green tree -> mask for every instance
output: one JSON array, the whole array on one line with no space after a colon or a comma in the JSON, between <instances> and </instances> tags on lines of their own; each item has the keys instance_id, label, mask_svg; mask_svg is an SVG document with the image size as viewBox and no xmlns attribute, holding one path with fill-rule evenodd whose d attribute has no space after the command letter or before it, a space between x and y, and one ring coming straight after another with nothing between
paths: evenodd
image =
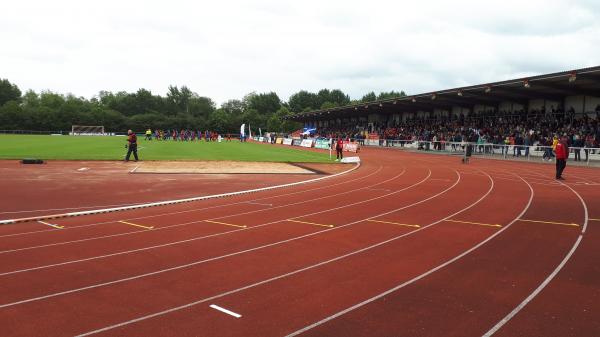
<instances>
[{"instance_id":1,"label":"green tree","mask_svg":"<svg viewBox=\"0 0 600 337\"><path fill-rule=\"evenodd\" d=\"M361 102L370 102L378 100L376 94L372 91L369 93L368 93L361 98Z\"/></svg>"},{"instance_id":2,"label":"green tree","mask_svg":"<svg viewBox=\"0 0 600 337\"><path fill-rule=\"evenodd\" d=\"M16 101L11 100L0 106L0 129L7 130L12 130L23 129L24 117L22 109Z\"/></svg>"},{"instance_id":3,"label":"green tree","mask_svg":"<svg viewBox=\"0 0 600 337\"><path fill-rule=\"evenodd\" d=\"M273 92L268 92L270 93L266 93L247 95L248 99L248 108L256 110L260 115L272 114L276 112L281 106L281 101L277 94Z\"/></svg>"},{"instance_id":4,"label":"green tree","mask_svg":"<svg viewBox=\"0 0 600 337\"><path fill-rule=\"evenodd\" d=\"M17 86L17 85L13 84L6 79L0 79L0 106L1 106L10 101L20 102L21 96L21 92Z\"/></svg>"},{"instance_id":5,"label":"green tree","mask_svg":"<svg viewBox=\"0 0 600 337\"><path fill-rule=\"evenodd\" d=\"M293 112L300 112L309 109L308 111L317 109L319 107L318 102L318 98L316 94L303 90L290 96L288 101L289 109Z\"/></svg>"},{"instance_id":6,"label":"green tree","mask_svg":"<svg viewBox=\"0 0 600 337\"><path fill-rule=\"evenodd\" d=\"M381 93L377 96L377 100L381 100L388 99L397 98L406 96L407 95L403 91L399 92L392 91L388 92L379 92Z\"/></svg>"},{"instance_id":7,"label":"green tree","mask_svg":"<svg viewBox=\"0 0 600 337\"><path fill-rule=\"evenodd\" d=\"M320 107L321 110L324 110L337 107L338 105L334 103L330 102L324 102Z\"/></svg>"}]
</instances>

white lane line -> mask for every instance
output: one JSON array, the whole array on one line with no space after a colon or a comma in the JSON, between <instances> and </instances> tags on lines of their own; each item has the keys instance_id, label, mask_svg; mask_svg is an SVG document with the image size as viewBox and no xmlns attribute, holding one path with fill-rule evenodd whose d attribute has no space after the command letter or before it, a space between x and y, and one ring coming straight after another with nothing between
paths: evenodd
<instances>
[{"instance_id":1,"label":"white lane line","mask_svg":"<svg viewBox=\"0 0 600 337\"><path fill-rule=\"evenodd\" d=\"M383 191L388 192L392 191L390 189L376 188L368 188L368 190L377 191ZM431 180L433 180L432 178Z\"/></svg>"},{"instance_id":2,"label":"white lane line","mask_svg":"<svg viewBox=\"0 0 600 337\"><path fill-rule=\"evenodd\" d=\"M209 262L264 249L270 247L279 245L309 237L315 236L333 230L346 227L365 221L370 218L365 218L344 225L291 238L236 252L193 262L143 274L139 274L134 276L79 288L64 291L4 304L0 305L0 309L21 304L37 301L73 293L134 280L171 271L187 268ZM442 191L434 195L422 200L376 216L375 217L381 216L412 207L437 197L445 193L455 187L461 180L460 174L455 170L457 176L457 180L454 184ZM266 226L271 224L280 222L285 220L279 220L261 225L251 227L247 229L238 229L227 232L230 233L245 230L250 230L259 227ZM431 174L430 169L428 176L422 181L405 188L404 191L420 184L427 180ZM120 255L120 253L108 254L108 256ZM216 236L220 234L214 234L207 237ZM346 206L342 206L337 208L338 210ZM140 250L146 250L147 248L137 249ZM192 241L195 239L188 239L187 241ZM97 259L95 258L90 258L86 260ZM5 274L0 274L1 277ZM166 244L165 246L173 244Z\"/></svg>"},{"instance_id":3,"label":"white lane line","mask_svg":"<svg viewBox=\"0 0 600 337\"><path fill-rule=\"evenodd\" d=\"M431 274L453 263L474 251L485 244L510 227L523 215L524 215L531 205L534 195L534 191L531 185L526 181L520 177L526 184L527 184L530 190L530 197L528 202L522 212L507 225L476 245L451 259L431 269L424 273L417 276L412 279L375 296L363 301L343 310L305 327L285 336L286 337L291 337L296 336L334 319L386 296ZM465 210L461 210L453 215L463 212ZM452 216L445 218L448 219L452 217Z\"/></svg>"},{"instance_id":4,"label":"white lane line","mask_svg":"<svg viewBox=\"0 0 600 337\"><path fill-rule=\"evenodd\" d=\"M242 315L221 307L214 304L211 304L210 307L214 309L222 312L232 316L238 318L242 317Z\"/></svg>"},{"instance_id":5,"label":"white lane line","mask_svg":"<svg viewBox=\"0 0 600 337\"><path fill-rule=\"evenodd\" d=\"M135 171L142 165L139 165L135 166L131 171L130 169L129 173L135 173Z\"/></svg>"},{"instance_id":6,"label":"white lane line","mask_svg":"<svg viewBox=\"0 0 600 337\"><path fill-rule=\"evenodd\" d=\"M249 201L245 203L250 204L264 206L272 207L274 205L272 204L261 203Z\"/></svg>"},{"instance_id":7,"label":"white lane line","mask_svg":"<svg viewBox=\"0 0 600 337\"><path fill-rule=\"evenodd\" d=\"M492 182L490 188L479 200L457 212L450 215L443 219L439 220L421 228L358 250L324 261L284 274L239 288L232 290L193 302L169 309L133 319L95 330L78 335L75 337L83 337L107 331L148 319L174 312L229 295L249 289L284 278L334 262L363 252L413 234L441 222L473 207L487 197L491 192L494 186L492 178L489 177ZM461 178L460 173L454 170L458 177L457 181L451 186L445 190L433 196L410 205L406 206L390 211L371 217L373 218L393 213L398 211L432 199L446 192L454 187L460 182ZM358 221L318 232L319 233L339 229L357 223L365 221L365 218Z\"/></svg>"},{"instance_id":8,"label":"white lane line","mask_svg":"<svg viewBox=\"0 0 600 337\"><path fill-rule=\"evenodd\" d=\"M500 329L516 315L530 302L551 282L566 264L574 253L582 240L587 228L589 217L587 205L579 193L569 186L559 181L564 186L571 190L579 199L584 209L584 223L580 234L571 249L559 264L537 288L509 313L488 331L482 337L490 337Z\"/></svg>"},{"instance_id":9,"label":"white lane line","mask_svg":"<svg viewBox=\"0 0 600 337\"><path fill-rule=\"evenodd\" d=\"M80 168L76 171L86 171L90 169L87 167L83 167L81 168Z\"/></svg>"},{"instance_id":10,"label":"white lane line","mask_svg":"<svg viewBox=\"0 0 600 337\"><path fill-rule=\"evenodd\" d=\"M57 225L53 224L43 221L37 221L37 222L54 228L58 229L62 229L65 227Z\"/></svg>"}]
</instances>

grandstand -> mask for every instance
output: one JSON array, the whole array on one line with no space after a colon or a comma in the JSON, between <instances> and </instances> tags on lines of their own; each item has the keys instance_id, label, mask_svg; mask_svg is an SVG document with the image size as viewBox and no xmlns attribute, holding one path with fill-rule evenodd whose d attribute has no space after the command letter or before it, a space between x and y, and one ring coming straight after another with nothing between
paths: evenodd
<instances>
[{"instance_id":1,"label":"grandstand","mask_svg":"<svg viewBox=\"0 0 600 337\"><path fill-rule=\"evenodd\" d=\"M306 128L315 128L320 135L340 133L353 138L367 137L367 133L376 133L380 139L413 140L453 139L458 134L464 134L466 130L475 130L489 142L498 142L510 136L523 135L525 130L531 130L531 140L542 143L557 133L570 135L573 139L593 136L595 143L600 139L598 121L600 114L600 66L574 70L431 92L377 101L294 114L287 119L302 122Z\"/></svg>"}]
</instances>

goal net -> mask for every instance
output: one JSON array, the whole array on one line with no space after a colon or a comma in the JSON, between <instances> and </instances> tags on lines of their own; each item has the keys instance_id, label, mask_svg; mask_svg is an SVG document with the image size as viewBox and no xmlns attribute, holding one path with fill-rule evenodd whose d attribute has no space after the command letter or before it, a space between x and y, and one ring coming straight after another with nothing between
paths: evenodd
<instances>
[{"instance_id":1,"label":"goal net","mask_svg":"<svg viewBox=\"0 0 600 337\"><path fill-rule=\"evenodd\" d=\"M72 125L72 130L70 134L73 135L105 135L104 128L104 126L90 126L76 125Z\"/></svg>"}]
</instances>

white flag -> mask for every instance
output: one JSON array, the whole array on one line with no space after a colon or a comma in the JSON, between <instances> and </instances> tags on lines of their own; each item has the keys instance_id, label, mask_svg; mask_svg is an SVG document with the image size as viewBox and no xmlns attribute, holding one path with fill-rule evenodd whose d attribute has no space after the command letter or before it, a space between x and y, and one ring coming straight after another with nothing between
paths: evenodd
<instances>
[{"instance_id":1,"label":"white flag","mask_svg":"<svg viewBox=\"0 0 600 337\"><path fill-rule=\"evenodd\" d=\"M245 124L242 124L240 130L240 135L241 137L245 136Z\"/></svg>"}]
</instances>

